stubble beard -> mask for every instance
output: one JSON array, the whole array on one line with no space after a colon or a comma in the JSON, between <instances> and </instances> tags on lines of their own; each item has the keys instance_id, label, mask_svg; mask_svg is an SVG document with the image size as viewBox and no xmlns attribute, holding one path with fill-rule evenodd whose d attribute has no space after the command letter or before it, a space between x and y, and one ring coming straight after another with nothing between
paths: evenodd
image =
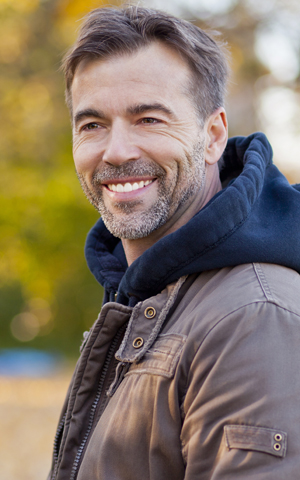
<instances>
[{"instance_id":1,"label":"stubble beard","mask_svg":"<svg viewBox=\"0 0 300 480\"><path fill-rule=\"evenodd\" d=\"M141 159L126 163L119 166L107 165L96 171L92 178L92 190L87 184L83 176L77 173L82 188L88 199L100 214L106 227L116 238L133 240L146 237L164 225L175 213L183 205L203 187L205 176L204 141L199 141L194 147L191 154L186 156L185 162L177 162L181 166L176 175L169 180L164 169L154 162ZM114 208L118 210L117 214L111 212L105 204L103 197L103 189L102 182L106 183L110 180L132 177L150 177L155 177L158 184L158 194L157 199L148 209L139 211L138 206L142 204L142 200L135 200L127 202L114 202Z\"/></svg>"}]
</instances>

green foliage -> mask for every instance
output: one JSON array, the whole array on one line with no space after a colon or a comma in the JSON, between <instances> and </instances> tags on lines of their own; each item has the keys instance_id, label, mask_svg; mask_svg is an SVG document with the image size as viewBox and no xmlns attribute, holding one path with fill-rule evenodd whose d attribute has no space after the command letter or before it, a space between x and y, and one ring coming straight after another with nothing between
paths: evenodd
<instances>
[{"instance_id":1,"label":"green foliage","mask_svg":"<svg viewBox=\"0 0 300 480\"><path fill-rule=\"evenodd\" d=\"M0 147L1 151L0 178L0 223L1 227L0 250L0 329L1 347L25 345L38 348L58 348L70 354L77 354L83 330L89 329L100 309L102 298L102 290L86 267L83 251L86 234L98 217L83 195L76 176L72 158L69 116L64 103L64 85L62 75L58 70L61 55L68 45L66 35L68 24L72 20L74 37L76 23L68 9L68 4L50 1L41 3L26 0L22 2L0 4L1 23L0 58L2 62L0 71L1 109ZM79 1L77 12L82 13ZM90 8L89 3L85 2L85 9Z\"/></svg>"},{"instance_id":2,"label":"green foliage","mask_svg":"<svg viewBox=\"0 0 300 480\"><path fill-rule=\"evenodd\" d=\"M0 183L0 347L26 346L62 350L70 355L77 355L82 332L91 326L101 308L102 290L87 269L83 253L86 234L99 216L83 196L73 165L69 115L64 103L64 81L59 69L61 57L75 39L79 19L92 8L101 7L105 2L98 0L0 0ZM232 1L226 11L209 14L205 6L208 2L197 2L199 18L204 4L202 18L195 20L199 25L221 30L231 52L233 75L230 87L229 115L231 135L247 134L260 127L257 111L257 99L268 88L278 85L268 69L258 58L254 47L257 30L285 21L299 30L300 11L298 2L278 0L267 0L259 10L253 0ZM300 78L284 86L297 93ZM184 16L192 19L193 13L186 9ZM109 4L121 4L118 0Z\"/></svg>"}]
</instances>

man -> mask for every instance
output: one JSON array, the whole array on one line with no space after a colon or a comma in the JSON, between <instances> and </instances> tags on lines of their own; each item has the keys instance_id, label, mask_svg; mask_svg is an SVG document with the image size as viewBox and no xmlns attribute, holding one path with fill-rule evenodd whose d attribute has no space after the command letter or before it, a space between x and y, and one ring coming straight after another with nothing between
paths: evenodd
<instances>
[{"instance_id":1,"label":"man","mask_svg":"<svg viewBox=\"0 0 300 480\"><path fill-rule=\"evenodd\" d=\"M141 480L298 479L300 466L300 374L300 238L299 234L300 188L290 186L272 163L272 150L263 133L227 140L227 121L223 105L227 70L225 58L220 47L205 33L193 25L163 13L138 7L97 9L88 15L77 40L64 62L67 86L67 101L72 115L74 160L79 179L87 197L102 216L87 238L86 255L90 269L105 289L104 305L97 321L86 336L62 414L55 441L53 467L49 478L57 480ZM217 165L222 156L221 174Z\"/></svg>"}]
</instances>

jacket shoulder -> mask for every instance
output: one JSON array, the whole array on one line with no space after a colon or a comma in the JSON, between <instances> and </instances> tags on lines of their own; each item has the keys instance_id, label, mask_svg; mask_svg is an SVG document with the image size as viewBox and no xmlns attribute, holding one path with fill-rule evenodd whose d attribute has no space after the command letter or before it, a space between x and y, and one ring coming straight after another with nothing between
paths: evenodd
<instances>
[{"instance_id":1,"label":"jacket shoulder","mask_svg":"<svg viewBox=\"0 0 300 480\"><path fill-rule=\"evenodd\" d=\"M300 277L299 273L289 268L283 266L261 263L255 263L253 266L262 291L267 301L277 304L277 305L299 314L300 312Z\"/></svg>"},{"instance_id":2,"label":"jacket shoulder","mask_svg":"<svg viewBox=\"0 0 300 480\"><path fill-rule=\"evenodd\" d=\"M198 289L199 299L202 304L206 301L214 304L214 309L219 310L220 315L223 316L231 312L250 304L269 302L296 313L300 314L300 275L295 271L289 268L273 264L259 263L253 263L222 269L216 272L207 272L201 280L201 274L196 281L194 286L197 290L197 282L200 287Z\"/></svg>"},{"instance_id":3,"label":"jacket shoulder","mask_svg":"<svg viewBox=\"0 0 300 480\"><path fill-rule=\"evenodd\" d=\"M258 315L262 308L266 309L269 305L287 312L292 312L300 317L300 275L294 270L278 265L259 263L253 263L204 272L197 277L184 296L168 323L168 327L171 331L179 329L182 333L188 335L196 330L206 332L230 316L235 313L242 319L241 312L245 310L252 311L254 315ZM183 317L186 321L182 322Z\"/></svg>"}]
</instances>

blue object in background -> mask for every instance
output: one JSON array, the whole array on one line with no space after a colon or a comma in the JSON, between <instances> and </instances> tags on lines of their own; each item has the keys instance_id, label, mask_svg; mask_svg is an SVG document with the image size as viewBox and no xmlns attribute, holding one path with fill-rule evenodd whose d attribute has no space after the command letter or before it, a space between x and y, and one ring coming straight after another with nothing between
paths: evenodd
<instances>
[{"instance_id":1,"label":"blue object in background","mask_svg":"<svg viewBox=\"0 0 300 480\"><path fill-rule=\"evenodd\" d=\"M50 375L56 372L62 364L62 357L58 354L50 353L32 349L0 349L0 375L5 376L41 377Z\"/></svg>"}]
</instances>

